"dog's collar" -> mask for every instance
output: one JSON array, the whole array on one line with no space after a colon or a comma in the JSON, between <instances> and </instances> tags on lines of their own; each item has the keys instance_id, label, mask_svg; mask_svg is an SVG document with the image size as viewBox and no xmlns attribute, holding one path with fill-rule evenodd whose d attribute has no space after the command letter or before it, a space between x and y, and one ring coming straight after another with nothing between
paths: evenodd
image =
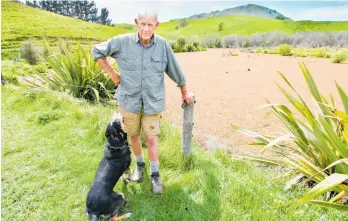
<instances>
[{"instance_id":1,"label":"dog's collar","mask_svg":"<svg viewBox=\"0 0 348 221\"><path fill-rule=\"evenodd\" d=\"M118 147L120 146L116 147L115 147L111 145L108 143L107 146L109 149L119 150L123 150L127 149L128 145L126 144L122 145L124 146Z\"/></svg>"}]
</instances>

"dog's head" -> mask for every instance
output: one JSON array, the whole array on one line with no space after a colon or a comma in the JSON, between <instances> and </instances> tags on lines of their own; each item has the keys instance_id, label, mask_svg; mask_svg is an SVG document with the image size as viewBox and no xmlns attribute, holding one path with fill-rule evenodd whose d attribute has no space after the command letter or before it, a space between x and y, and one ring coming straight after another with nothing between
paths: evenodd
<instances>
[{"instance_id":1,"label":"dog's head","mask_svg":"<svg viewBox=\"0 0 348 221\"><path fill-rule=\"evenodd\" d=\"M122 126L122 122L118 121L111 121L107 126L106 130L105 135L107 139L109 148L114 149L120 149L126 144L127 146L127 136L126 132L123 131Z\"/></svg>"}]
</instances>

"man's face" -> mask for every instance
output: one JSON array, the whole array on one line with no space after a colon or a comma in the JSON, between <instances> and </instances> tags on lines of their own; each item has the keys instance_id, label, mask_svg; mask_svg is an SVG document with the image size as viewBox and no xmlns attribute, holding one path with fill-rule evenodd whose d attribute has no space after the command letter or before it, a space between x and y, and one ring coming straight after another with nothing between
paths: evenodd
<instances>
[{"instance_id":1,"label":"man's face","mask_svg":"<svg viewBox=\"0 0 348 221\"><path fill-rule=\"evenodd\" d=\"M136 27L137 25L137 30L139 34L140 39L145 41L150 40L157 27L159 24L159 23L154 17L150 16L143 16L138 19L135 19Z\"/></svg>"}]
</instances>

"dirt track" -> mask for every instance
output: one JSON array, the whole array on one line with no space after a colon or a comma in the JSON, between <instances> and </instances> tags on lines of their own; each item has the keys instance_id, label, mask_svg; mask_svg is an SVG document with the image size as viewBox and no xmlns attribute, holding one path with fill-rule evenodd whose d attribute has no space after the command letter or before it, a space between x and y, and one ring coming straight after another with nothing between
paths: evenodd
<instances>
[{"instance_id":1,"label":"dirt track","mask_svg":"<svg viewBox=\"0 0 348 221\"><path fill-rule=\"evenodd\" d=\"M194 138L209 149L218 147L227 148L235 153L241 153L258 154L258 149L246 145L251 139L232 130L230 125L235 124L255 131L274 135L281 130L281 124L274 115L264 118L269 109L254 109L266 103L265 98L269 99L271 103L285 103L286 101L277 86L276 82L286 86L276 71L284 73L297 90L314 109L314 103L310 95L298 64L300 61L304 61L316 82L319 89L326 97L330 92L338 99L338 95L335 85L335 80L348 92L348 63L340 64L333 64L330 59L284 57L277 55L267 55L242 53L238 56L224 56L228 49L211 49L206 52L186 53L178 53L177 57L186 76L189 90L195 94L197 102L195 106L194 121ZM182 112L180 104L181 98L180 91L170 79L166 78L167 103L164 116L177 127L181 129L182 119ZM341 105L341 101L336 99L338 105Z\"/></svg>"}]
</instances>

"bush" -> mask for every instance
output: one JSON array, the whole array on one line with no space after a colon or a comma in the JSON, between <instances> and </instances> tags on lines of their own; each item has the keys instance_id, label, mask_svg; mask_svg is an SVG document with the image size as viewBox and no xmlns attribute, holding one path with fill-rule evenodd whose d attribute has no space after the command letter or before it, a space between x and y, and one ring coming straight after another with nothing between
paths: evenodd
<instances>
[{"instance_id":1,"label":"bush","mask_svg":"<svg viewBox=\"0 0 348 221\"><path fill-rule=\"evenodd\" d=\"M184 47L186 44L186 39L183 37L179 37L178 39L177 37L177 42L176 42L178 46L180 49L184 48Z\"/></svg>"},{"instance_id":2,"label":"bush","mask_svg":"<svg viewBox=\"0 0 348 221\"><path fill-rule=\"evenodd\" d=\"M29 64L34 65L38 63L39 61L39 53L38 48L34 45L32 40L29 40L27 41L26 42L25 41L20 50L20 54L21 58L25 59Z\"/></svg>"},{"instance_id":3,"label":"bush","mask_svg":"<svg viewBox=\"0 0 348 221\"><path fill-rule=\"evenodd\" d=\"M63 51L56 54L53 54L51 49L46 42L45 46L49 52L50 56L44 58L52 68L45 73L36 73L32 75L33 80L25 79L27 87L37 87L46 88L59 91L69 91L74 97L83 98L89 101L96 102L111 99L115 86L110 77L96 64L90 51L86 51L79 45L71 52L63 40L60 46Z\"/></svg>"},{"instance_id":4,"label":"bush","mask_svg":"<svg viewBox=\"0 0 348 221\"><path fill-rule=\"evenodd\" d=\"M40 63L34 66L33 67L35 72L41 73L45 73L47 70L48 69L46 65L42 63Z\"/></svg>"},{"instance_id":5,"label":"bush","mask_svg":"<svg viewBox=\"0 0 348 221\"><path fill-rule=\"evenodd\" d=\"M191 44L187 44L185 47L185 51L188 52L194 52L198 50Z\"/></svg>"},{"instance_id":6,"label":"bush","mask_svg":"<svg viewBox=\"0 0 348 221\"><path fill-rule=\"evenodd\" d=\"M330 57L329 54L328 54L326 49L320 48L322 49L314 49L313 53L311 54L315 57L322 58L328 58Z\"/></svg>"},{"instance_id":7,"label":"bush","mask_svg":"<svg viewBox=\"0 0 348 221\"><path fill-rule=\"evenodd\" d=\"M233 128L256 139L255 145L264 145L264 151L271 149L277 153L279 158L266 157L238 156L234 156L235 159L250 159L260 162L285 166L291 169L294 173L297 183L300 179L310 181L316 184L307 194L299 200L303 203L312 203L320 206L331 207L336 209L347 210L343 200L347 193L345 192L348 188L348 151L347 147L348 143L348 96L336 82L336 86L342 102L343 110L336 107L333 100L329 103L327 98L320 93L311 75L303 63L300 67L302 71L308 87L320 110L316 112L312 111L295 89L282 73L278 72L290 89L290 92L278 84L278 86L293 108L291 109L285 105L268 103L265 107L270 107L275 115L283 122L285 130L283 134L278 137L265 136L233 125ZM298 114L293 113L294 109Z\"/></svg>"},{"instance_id":8,"label":"bush","mask_svg":"<svg viewBox=\"0 0 348 221\"><path fill-rule=\"evenodd\" d=\"M222 22L221 21L218 25L218 31L222 31L224 27L224 23Z\"/></svg>"},{"instance_id":9,"label":"bush","mask_svg":"<svg viewBox=\"0 0 348 221\"><path fill-rule=\"evenodd\" d=\"M199 42L197 41L193 41L192 43L194 47L199 48L200 46Z\"/></svg>"},{"instance_id":10,"label":"bush","mask_svg":"<svg viewBox=\"0 0 348 221\"><path fill-rule=\"evenodd\" d=\"M233 48L238 48L239 46L238 36L236 35L230 35L228 36L223 39L223 42L226 47Z\"/></svg>"},{"instance_id":11,"label":"bush","mask_svg":"<svg viewBox=\"0 0 348 221\"><path fill-rule=\"evenodd\" d=\"M262 48L258 48L254 51L257 53L264 53L264 50Z\"/></svg>"},{"instance_id":12,"label":"bush","mask_svg":"<svg viewBox=\"0 0 348 221\"><path fill-rule=\"evenodd\" d=\"M342 52L338 52L336 53L331 56L331 58L333 63L340 63L344 62L347 58L347 56Z\"/></svg>"},{"instance_id":13,"label":"bush","mask_svg":"<svg viewBox=\"0 0 348 221\"><path fill-rule=\"evenodd\" d=\"M283 56L290 56L291 54L291 49L290 45L284 44L283 44L279 46L278 49L279 54L281 54Z\"/></svg>"},{"instance_id":14,"label":"bush","mask_svg":"<svg viewBox=\"0 0 348 221\"><path fill-rule=\"evenodd\" d=\"M177 31L180 27L181 28L188 26L189 23L188 23L187 19L183 19L179 20L177 26L176 24L175 28Z\"/></svg>"},{"instance_id":15,"label":"bush","mask_svg":"<svg viewBox=\"0 0 348 221\"><path fill-rule=\"evenodd\" d=\"M204 51L207 49L203 47L202 47L196 38L187 39L183 37L179 37L175 42L173 41L168 42L175 53L182 52L189 52Z\"/></svg>"},{"instance_id":16,"label":"bush","mask_svg":"<svg viewBox=\"0 0 348 221\"><path fill-rule=\"evenodd\" d=\"M218 36L209 36L204 39L203 40L203 44L205 47L212 48L223 48L223 44L221 38Z\"/></svg>"},{"instance_id":17,"label":"bush","mask_svg":"<svg viewBox=\"0 0 348 221\"><path fill-rule=\"evenodd\" d=\"M35 66L29 65L28 63L24 62L18 62L6 61L2 63L2 67L1 68L2 74L6 82L9 83L17 85L19 85L19 77L23 77L23 76L32 74L35 70L34 69Z\"/></svg>"}]
</instances>

